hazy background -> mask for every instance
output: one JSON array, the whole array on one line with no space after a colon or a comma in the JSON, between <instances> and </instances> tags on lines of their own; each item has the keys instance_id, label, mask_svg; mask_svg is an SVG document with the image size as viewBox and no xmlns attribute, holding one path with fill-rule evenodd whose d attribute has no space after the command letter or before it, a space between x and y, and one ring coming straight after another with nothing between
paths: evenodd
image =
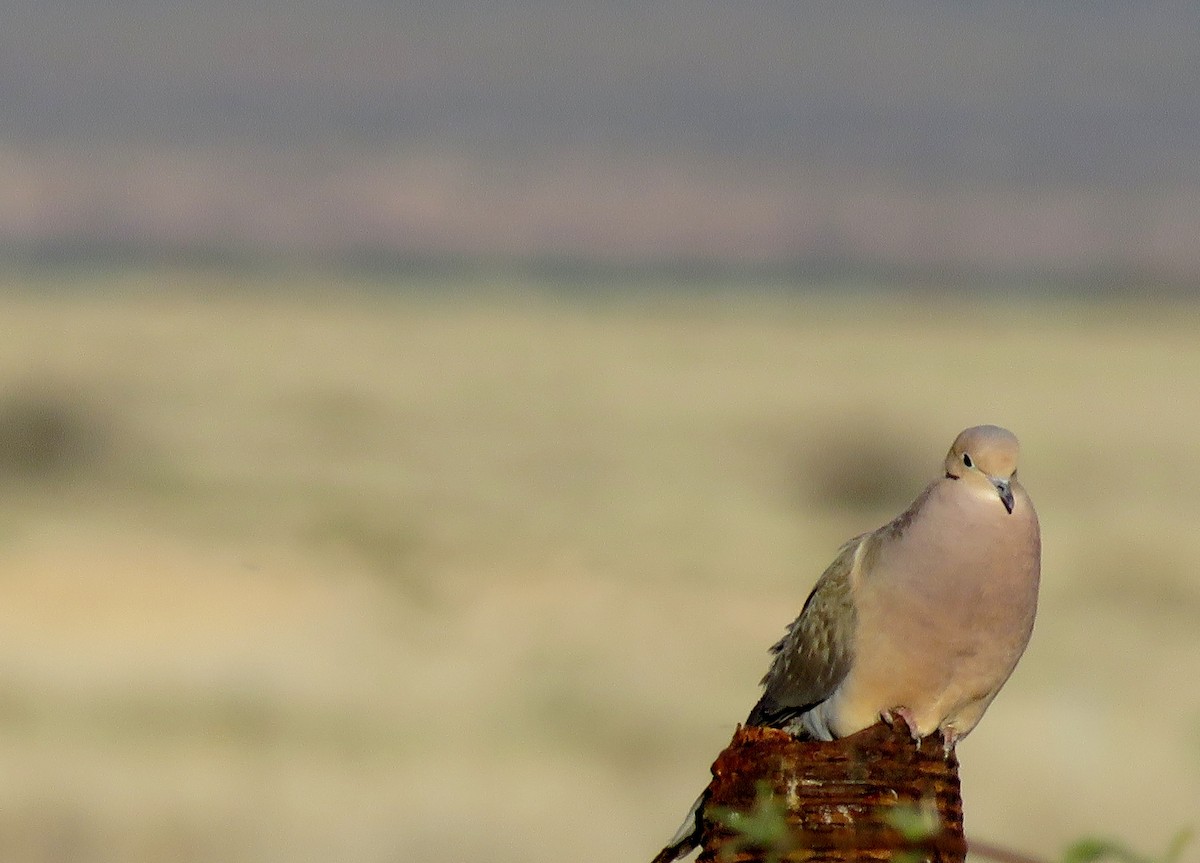
<instances>
[{"instance_id":1,"label":"hazy background","mask_svg":"<svg viewBox=\"0 0 1200 863\"><path fill-rule=\"evenodd\" d=\"M49 260L154 254L222 260L279 256L398 267L481 259L557 267L628 266L755 267L807 278L849 273L883 278L1054 277L1082 286L1119 289L1131 279L1192 286L1200 273L1200 116L1199 7L1189 3L832 2L828 3L390 3L383 0L161 3L121 0L100 4L10 0L0 36L0 239L16 257Z\"/></svg>"},{"instance_id":2,"label":"hazy background","mask_svg":"<svg viewBox=\"0 0 1200 863\"><path fill-rule=\"evenodd\" d=\"M291 2L91 5L13 0L0 16L0 853L10 861L455 861L648 860L672 832L756 694L767 652L841 542L893 516L934 474L955 432L980 421L1008 424L1024 441L1022 473L1043 517L1044 600L1031 650L983 723L960 748L968 834L1052 858L1080 835L1109 834L1156 853L1179 828L1200 825L1200 299L1200 6L1141 3L664 4Z\"/></svg>"}]
</instances>

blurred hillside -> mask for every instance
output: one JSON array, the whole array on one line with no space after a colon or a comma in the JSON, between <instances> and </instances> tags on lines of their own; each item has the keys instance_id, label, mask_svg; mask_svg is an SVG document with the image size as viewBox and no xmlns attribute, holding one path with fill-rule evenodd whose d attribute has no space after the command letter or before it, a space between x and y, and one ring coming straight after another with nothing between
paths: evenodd
<instances>
[{"instance_id":1,"label":"blurred hillside","mask_svg":"<svg viewBox=\"0 0 1200 863\"><path fill-rule=\"evenodd\" d=\"M131 0L88 5L11 0L0 33L0 245L10 257L39 261L107 257L284 258L405 266L479 260L581 266L757 267L804 274L850 272L940 280L1001 277L1065 279L1116 288L1148 282L1191 287L1200 276L1200 7L1183 3L960 3L932 0L902 2L585 4L518 0L448 4L354 0L340 3L207 0L167 5Z\"/></svg>"}]
</instances>

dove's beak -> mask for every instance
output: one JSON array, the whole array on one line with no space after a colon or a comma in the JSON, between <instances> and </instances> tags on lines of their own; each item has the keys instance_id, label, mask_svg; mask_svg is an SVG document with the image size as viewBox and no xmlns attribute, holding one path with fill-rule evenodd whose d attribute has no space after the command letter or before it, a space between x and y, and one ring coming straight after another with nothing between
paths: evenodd
<instances>
[{"instance_id":1,"label":"dove's beak","mask_svg":"<svg viewBox=\"0 0 1200 863\"><path fill-rule=\"evenodd\" d=\"M992 477L991 482L997 490L1000 498L1006 510L1010 514L1013 512L1014 504L1014 497L1011 489L1009 480Z\"/></svg>"}]
</instances>

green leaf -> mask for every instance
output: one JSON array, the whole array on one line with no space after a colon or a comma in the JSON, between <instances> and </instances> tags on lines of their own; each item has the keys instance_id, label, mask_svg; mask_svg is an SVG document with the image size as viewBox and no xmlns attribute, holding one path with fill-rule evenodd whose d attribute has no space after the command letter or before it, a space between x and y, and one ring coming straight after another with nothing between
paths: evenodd
<instances>
[{"instance_id":1,"label":"green leaf","mask_svg":"<svg viewBox=\"0 0 1200 863\"><path fill-rule=\"evenodd\" d=\"M927 797L916 803L901 803L883 810L881 816L884 822L899 832L905 841L912 844L917 844L940 835L943 828L935 800Z\"/></svg>"},{"instance_id":2,"label":"green leaf","mask_svg":"<svg viewBox=\"0 0 1200 863\"><path fill-rule=\"evenodd\" d=\"M725 847L729 855L747 847L751 847L764 851L768 861L778 861L779 855L793 848L793 839L786 816L786 803L773 792L769 784L760 781L756 786L756 798L752 808L748 813L723 807L714 807L710 812L711 817L738 835Z\"/></svg>"},{"instance_id":3,"label":"green leaf","mask_svg":"<svg viewBox=\"0 0 1200 863\"><path fill-rule=\"evenodd\" d=\"M1069 846L1062 858L1061 863L1092 863L1097 860L1111 859L1125 863L1175 863L1179 858L1192 837L1192 830L1184 829L1174 836L1163 855L1158 858L1148 857L1137 853L1121 842L1112 839L1092 837L1081 839Z\"/></svg>"}]
</instances>

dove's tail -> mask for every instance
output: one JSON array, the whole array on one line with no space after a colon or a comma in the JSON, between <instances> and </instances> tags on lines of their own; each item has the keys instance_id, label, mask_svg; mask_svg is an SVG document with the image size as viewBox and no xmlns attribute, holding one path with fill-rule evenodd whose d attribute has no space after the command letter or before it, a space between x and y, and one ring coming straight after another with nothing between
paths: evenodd
<instances>
[{"instance_id":1,"label":"dove's tail","mask_svg":"<svg viewBox=\"0 0 1200 863\"><path fill-rule=\"evenodd\" d=\"M701 838L701 811L708 794L707 788L695 801L676 833L666 847L653 859L652 863L673 863L688 854L700 844Z\"/></svg>"}]
</instances>

